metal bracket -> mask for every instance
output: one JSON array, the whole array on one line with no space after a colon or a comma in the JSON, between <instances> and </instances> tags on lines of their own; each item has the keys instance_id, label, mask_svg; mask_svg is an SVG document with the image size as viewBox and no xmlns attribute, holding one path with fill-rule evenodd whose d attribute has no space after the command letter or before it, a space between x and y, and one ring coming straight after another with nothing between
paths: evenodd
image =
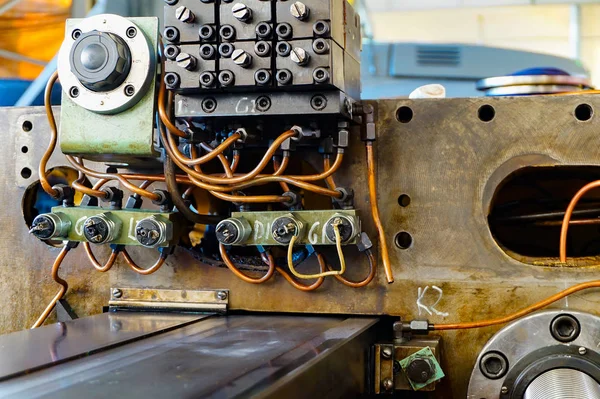
<instances>
[{"instance_id":1,"label":"metal bracket","mask_svg":"<svg viewBox=\"0 0 600 399\"><path fill-rule=\"evenodd\" d=\"M200 290L196 291L178 290L150 289L126 288L112 288L109 303L109 311L126 310L146 310L194 313L213 312L226 313L229 299L229 290Z\"/></svg>"},{"instance_id":2,"label":"metal bracket","mask_svg":"<svg viewBox=\"0 0 600 399\"><path fill-rule=\"evenodd\" d=\"M373 349L374 373L372 392L376 394L392 394L396 391L434 391L437 383L444 375L440 367L441 337L432 337L414 338L401 343L394 343L376 344ZM412 368L410 363L414 361L419 362L423 360L427 363L424 365L415 363ZM421 375L424 371L428 374L426 379ZM411 375L416 373L415 380L411 379ZM424 367L429 369L425 370L418 367ZM422 382L416 381L422 378ZM430 356L422 355L424 353Z\"/></svg>"}]
</instances>

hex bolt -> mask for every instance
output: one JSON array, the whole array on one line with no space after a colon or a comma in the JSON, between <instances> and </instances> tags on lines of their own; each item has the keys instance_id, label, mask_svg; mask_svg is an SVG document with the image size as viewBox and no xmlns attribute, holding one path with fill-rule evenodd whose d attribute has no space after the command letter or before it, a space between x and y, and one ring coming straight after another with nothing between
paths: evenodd
<instances>
[{"instance_id":1,"label":"hex bolt","mask_svg":"<svg viewBox=\"0 0 600 399\"><path fill-rule=\"evenodd\" d=\"M193 56L187 53L180 53L176 58L177 65L182 68L187 69L185 70L191 71L195 70L197 66L197 59Z\"/></svg>"},{"instance_id":2,"label":"hex bolt","mask_svg":"<svg viewBox=\"0 0 600 399\"><path fill-rule=\"evenodd\" d=\"M292 81L292 75L290 71L286 69L282 69L277 72L276 77L277 82L281 85L289 85Z\"/></svg>"},{"instance_id":3,"label":"hex bolt","mask_svg":"<svg viewBox=\"0 0 600 399\"><path fill-rule=\"evenodd\" d=\"M171 42L176 42L179 40L179 36L180 34L178 29L174 27L170 26L171 27L166 27L163 32L163 37L164 35L165 39Z\"/></svg>"},{"instance_id":4,"label":"hex bolt","mask_svg":"<svg viewBox=\"0 0 600 399\"><path fill-rule=\"evenodd\" d=\"M235 38L236 32L234 27L230 25L224 25L220 28L219 32L222 39L226 41L231 41Z\"/></svg>"},{"instance_id":5,"label":"hex bolt","mask_svg":"<svg viewBox=\"0 0 600 399\"><path fill-rule=\"evenodd\" d=\"M170 72L165 75L164 79L167 89L174 90L172 89L177 89L179 86L181 81L179 75L175 73L171 72Z\"/></svg>"},{"instance_id":6,"label":"hex bolt","mask_svg":"<svg viewBox=\"0 0 600 399\"><path fill-rule=\"evenodd\" d=\"M206 71L200 75L199 80L200 83L202 87L210 87L214 86L216 79L214 73Z\"/></svg>"},{"instance_id":7,"label":"hex bolt","mask_svg":"<svg viewBox=\"0 0 600 399\"><path fill-rule=\"evenodd\" d=\"M234 50L234 46L232 44L228 43L222 43L219 47L219 54L224 58L230 58Z\"/></svg>"},{"instance_id":8,"label":"hex bolt","mask_svg":"<svg viewBox=\"0 0 600 399\"><path fill-rule=\"evenodd\" d=\"M179 47L174 45L167 45L164 50L165 56L167 59L171 60L175 60L180 51Z\"/></svg>"},{"instance_id":9,"label":"hex bolt","mask_svg":"<svg viewBox=\"0 0 600 399\"><path fill-rule=\"evenodd\" d=\"M228 297L228 293L225 291L219 291L217 294L217 298L222 301L226 300Z\"/></svg>"},{"instance_id":10,"label":"hex bolt","mask_svg":"<svg viewBox=\"0 0 600 399\"><path fill-rule=\"evenodd\" d=\"M485 377L490 379L495 380L499 379L503 377L507 374L509 367L508 361L504 355L498 352L492 351L483 355L480 361L480 369L482 373Z\"/></svg>"},{"instance_id":11,"label":"hex bolt","mask_svg":"<svg viewBox=\"0 0 600 399\"><path fill-rule=\"evenodd\" d=\"M315 35L319 36L323 36L327 35L330 31L330 27L328 22L326 21L321 20L316 22L313 26L313 31Z\"/></svg>"},{"instance_id":12,"label":"hex bolt","mask_svg":"<svg viewBox=\"0 0 600 399\"><path fill-rule=\"evenodd\" d=\"M290 6L290 11L291 15L301 21L305 20L309 17L310 11L310 9L303 3L299 1L297 1Z\"/></svg>"},{"instance_id":13,"label":"hex bolt","mask_svg":"<svg viewBox=\"0 0 600 399\"><path fill-rule=\"evenodd\" d=\"M287 42L281 42L277 44L276 49L277 54L282 57L286 57L290 55L292 49L291 45Z\"/></svg>"},{"instance_id":14,"label":"hex bolt","mask_svg":"<svg viewBox=\"0 0 600 399\"><path fill-rule=\"evenodd\" d=\"M260 57L265 57L269 56L271 51L271 44L265 41L259 41L254 45L255 54Z\"/></svg>"},{"instance_id":15,"label":"hex bolt","mask_svg":"<svg viewBox=\"0 0 600 399\"><path fill-rule=\"evenodd\" d=\"M283 39L287 39L291 37L293 32L292 26L290 24L286 23L280 23L276 28L276 32L279 37Z\"/></svg>"},{"instance_id":16,"label":"hex bolt","mask_svg":"<svg viewBox=\"0 0 600 399\"><path fill-rule=\"evenodd\" d=\"M257 25L255 29L256 34L259 39L266 39L270 37L272 33L272 28L270 24L266 22L262 22L258 24Z\"/></svg>"},{"instance_id":17,"label":"hex bolt","mask_svg":"<svg viewBox=\"0 0 600 399\"><path fill-rule=\"evenodd\" d=\"M392 356L392 350L390 347L386 347L382 349L381 354L384 359L390 359Z\"/></svg>"},{"instance_id":18,"label":"hex bolt","mask_svg":"<svg viewBox=\"0 0 600 399\"><path fill-rule=\"evenodd\" d=\"M114 290L113 288L112 295L113 297L118 299L122 297L122 291L120 289L116 288Z\"/></svg>"},{"instance_id":19,"label":"hex bolt","mask_svg":"<svg viewBox=\"0 0 600 399\"><path fill-rule=\"evenodd\" d=\"M184 6L179 6L175 11L175 15L178 20L184 23L193 23L195 19L195 15L191 12L191 10Z\"/></svg>"},{"instance_id":20,"label":"hex bolt","mask_svg":"<svg viewBox=\"0 0 600 399\"><path fill-rule=\"evenodd\" d=\"M224 70L219 73L219 83L224 87L229 87L235 84L235 76L232 72L228 70Z\"/></svg>"},{"instance_id":21,"label":"hex bolt","mask_svg":"<svg viewBox=\"0 0 600 399\"><path fill-rule=\"evenodd\" d=\"M297 47L291 51L290 55L290 59L295 63L300 66L303 66L307 64L310 60L310 56L304 49Z\"/></svg>"},{"instance_id":22,"label":"hex bolt","mask_svg":"<svg viewBox=\"0 0 600 399\"><path fill-rule=\"evenodd\" d=\"M241 67L245 68L249 67L252 63L252 57L249 53L244 50L240 49L237 49L233 51L232 55L232 59L235 64Z\"/></svg>"},{"instance_id":23,"label":"hex bolt","mask_svg":"<svg viewBox=\"0 0 600 399\"><path fill-rule=\"evenodd\" d=\"M387 391L392 390L392 389L394 386L393 380L391 378L387 378L382 381L383 388Z\"/></svg>"},{"instance_id":24,"label":"hex bolt","mask_svg":"<svg viewBox=\"0 0 600 399\"><path fill-rule=\"evenodd\" d=\"M329 53L330 47L328 41L325 39L319 38L314 41L312 47L313 47L313 51L318 54L325 54Z\"/></svg>"},{"instance_id":25,"label":"hex bolt","mask_svg":"<svg viewBox=\"0 0 600 399\"><path fill-rule=\"evenodd\" d=\"M244 4L242 3L237 3L233 5L232 9L232 13L235 18L242 22L248 22L252 17L252 10Z\"/></svg>"},{"instance_id":26,"label":"hex bolt","mask_svg":"<svg viewBox=\"0 0 600 399\"><path fill-rule=\"evenodd\" d=\"M206 98L202 101L201 106L202 110L206 113L210 113L214 112L217 107L217 102L214 98L210 97Z\"/></svg>"},{"instance_id":27,"label":"hex bolt","mask_svg":"<svg viewBox=\"0 0 600 399\"><path fill-rule=\"evenodd\" d=\"M271 72L267 69L260 69L255 72L254 78L255 76L255 81L258 85L263 86L268 85L271 80Z\"/></svg>"},{"instance_id":28,"label":"hex bolt","mask_svg":"<svg viewBox=\"0 0 600 399\"><path fill-rule=\"evenodd\" d=\"M315 82L315 83L322 84L326 83L329 81L330 77L329 71L325 68L321 67L317 68L313 71L313 78Z\"/></svg>"},{"instance_id":29,"label":"hex bolt","mask_svg":"<svg viewBox=\"0 0 600 399\"><path fill-rule=\"evenodd\" d=\"M584 347L579 347L578 352L581 356L586 355L587 351L588 350Z\"/></svg>"},{"instance_id":30,"label":"hex bolt","mask_svg":"<svg viewBox=\"0 0 600 399\"><path fill-rule=\"evenodd\" d=\"M267 96L261 96L257 98L256 103L256 109L260 112L267 112L270 108L272 104L270 98Z\"/></svg>"}]
</instances>

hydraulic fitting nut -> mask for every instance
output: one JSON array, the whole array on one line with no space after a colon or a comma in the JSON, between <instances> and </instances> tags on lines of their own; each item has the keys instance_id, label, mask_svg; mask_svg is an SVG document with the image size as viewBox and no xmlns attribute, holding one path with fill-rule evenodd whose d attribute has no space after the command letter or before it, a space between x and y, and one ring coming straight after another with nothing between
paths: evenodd
<instances>
[{"instance_id":1,"label":"hydraulic fitting nut","mask_svg":"<svg viewBox=\"0 0 600 399\"><path fill-rule=\"evenodd\" d=\"M171 222L159 216L152 216L138 221L135 227L135 236L137 241L143 246L149 248L154 248L159 247L173 238L173 226Z\"/></svg>"},{"instance_id":2,"label":"hydraulic fitting nut","mask_svg":"<svg viewBox=\"0 0 600 399\"><path fill-rule=\"evenodd\" d=\"M41 240L45 240L68 237L68 234L71 227L71 222L61 211L56 213L51 213L38 215L33 221L29 232L39 239Z\"/></svg>"},{"instance_id":3,"label":"hydraulic fitting nut","mask_svg":"<svg viewBox=\"0 0 600 399\"><path fill-rule=\"evenodd\" d=\"M242 217L237 218L231 218L221 221L216 228L216 235L219 242L225 245L241 245L248 240L252 232L252 228L246 219Z\"/></svg>"},{"instance_id":4,"label":"hydraulic fitting nut","mask_svg":"<svg viewBox=\"0 0 600 399\"><path fill-rule=\"evenodd\" d=\"M299 240L305 235L305 223L291 213L280 217L274 220L271 227L271 233L274 240L280 244L285 245L289 244L294 236L298 237Z\"/></svg>"},{"instance_id":5,"label":"hydraulic fitting nut","mask_svg":"<svg viewBox=\"0 0 600 399\"><path fill-rule=\"evenodd\" d=\"M353 240L360 232L360 224L357 218L346 215L345 214L337 213L328 220L325 225L325 231L327 239L334 245L336 242L336 238L334 226L337 226L340 234L342 244L345 244Z\"/></svg>"},{"instance_id":6,"label":"hydraulic fitting nut","mask_svg":"<svg viewBox=\"0 0 600 399\"><path fill-rule=\"evenodd\" d=\"M120 235L122 224L121 220L117 218L110 212L106 212L89 218L85 220L83 230L84 236L90 243L99 245L115 241Z\"/></svg>"}]
</instances>

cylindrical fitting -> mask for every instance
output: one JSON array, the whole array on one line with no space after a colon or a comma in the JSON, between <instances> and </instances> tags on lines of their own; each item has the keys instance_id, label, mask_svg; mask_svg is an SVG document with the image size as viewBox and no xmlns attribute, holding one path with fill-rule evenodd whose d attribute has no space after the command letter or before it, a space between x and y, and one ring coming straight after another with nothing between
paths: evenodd
<instances>
[{"instance_id":1,"label":"cylindrical fitting","mask_svg":"<svg viewBox=\"0 0 600 399\"><path fill-rule=\"evenodd\" d=\"M330 74L329 72L326 68L322 67L317 67L313 72L313 78L315 82L315 83L322 84L329 82L330 78Z\"/></svg>"},{"instance_id":2,"label":"cylindrical fitting","mask_svg":"<svg viewBox=\"0 0 600 399\"><path fill-rule=\"evenodd\" d=\"M274 220L271 227L271 234L274 240L280 244L285 245L289 244L294 236L297 236L299 239L303 237L305 232L305 224L292 214L282 216Z\"/></svg>"},{"instance_id":3,"label":"cylindrical fitting","mask_svg":"<svg viewBox=\"0 0 600 399\"><path fill-rule=\"evenodd\" d=\"M269 23L265 22L258 23L255 29L256 34L259 39L266 39L272 36L272 27Z\"/></svg>"},{"instance_id":4,"label":"cylindrical fitting","mask_svg":"<svg viewBox=\"0 0 600 399\"><path fill-rule=\"evenodd\" d=\"M180 67L189 71L193 71L196 69L197 65L197 58L187 53L180 53L176 58L177 65Z\"/></svg>"},{"instance_id":5,"label":"cylindrical fitting","mask_svg":"<svg viewBox=\"0 0 600 399\"><path fill-rule=\"evenodd\" d=\"M287 23L281 23L277 25L276 30L277 36L282 39L287 39L291 38L293 33L293 29L291 25Z\"/></svg>"},{"instance_id":6,"label":"cylindrical fitting","mask_svg":"<svg viewBox=\"0 0 600 399\"><path fill-rule=\"evenodd\" d=\"M276 77L277 82L281 85L289 85L292 81L292 72L286 69L282 69L277 72Z\"/></svg>"},{"instance_id":7,"label":"cylindrical fitting","mask_svg":"<svg viewBox=\"0 0 600 399\"><path fill-rule=\"evenodd\" d=\"M193 23L195 19L195 16L193 12L188 8L184 6L179 6L175 11L175 15L178 20L185 23Z\"/></svg>"},{"instance_id":8,"label":"cylindrical fitting","mask_svg":"<svg viewBox=\"0 0 600 399\"><path fill-rule=\"evenodd\" d=\"M213 26L209 25L202 25L199 29L198 34L199 32L199 38L202 40L209 40L213 38L215 34L215 29Z\"/></svg>"},{"instance_id":9,"label":"cylindrical fitting","mask_svg":"<svg viewBox=\"0 0 600 399\"><path fill-rule=\"evenodd\" d=\"M325 54L329 53L330 49L330 45L326 39L319 38L314 41L312 45L313 49L313 51L317 54Z\"/></svg>"},{"instance_id":10,"label":"cylindrical fitting","mask_svg":"<svg viewBox=\"0 0 600 399\"><path fill-rule=\"evenodd\" d=\"M252 63L252 57L249 53L242 49L237 49L233 51L232 56L233 63L241 67L246 68L250 67Z\"/></svg>"},{"instance_id":11,"label":"cylindrical fitting","mask_svg":"<svg viewBox=\"0 0 600 399\"><path fill-rule=\"evenodd\" d=\"M225 87L229 87L235 84L235 76L232 72L228 70L224 70L219 73L218 79L221 86Z\"/></svg>"},{"instance_id":12,"label":"cylindrical fitting","mask_svg":"<svg viewBox=\"0 0 600 399\"><path fill-rule=\"evenodd\" d=\"M310 9L303 3L299 1L294 2L290 7L290 11L291 15L301 21L305 20L309 17L310 13Z\"/></svg>"},{"instance_id":13,"label":"cylindrical fitting","mask_svg":"<svg viewBox=\"0 0 600 399\"><path fill-rule=\"evenodd\" d=\"M337 224L340 234L342 243L345 244L353 240L360 232L360 226L358 220L354 217L339 213L332 216L325 224L325 231L327 239L333 244L336 243L336 238L334 228Z\"/></svg>"},{"instance_id":14,"label":"cylindrical fitting","mask_svg":"<svg viewBox=\"0 0 600 399\"><path fill-rule=\"evenodd\" d=\"M71 221L66 216L66 215L60 212L52 213L39 215L34 219L29 232L39 239L44 240L60 238L67 238L71 225Z\"/></svg>"},{"instance_id":15,"label":"cylindrical fitting","mask_svg":"<svg viewBox=\"0 0 600 399\"><path fill-rule=\"evenodd\" d=\"M327 21L319 20L313 26L313 31L316 36L323 36L327 35L330 31L330 26L328 22Z\"/></svg>"},{"instance_id":16,"label":"cylindrical fitting","mask_svg":"<svg viewBox=\"0 0 600 399\"><path fill-rule=\"evenodd\" d=\"M265 41L259 41L254 45L255 54L260 57L267 57L270 55L271 51L271 44Z\"/></svg>"},{"instance_id":17,"label":"cylindrical fitting","mask_svg":"<svg viewBox=\"0 0 600 399\"><path fill-rule=\"evenodd\" d=\"M210 60L215 58L216 51L214 46L210 44L205 44L200 47L199 51L199 55L205 60Z\"/></svg>"},{"instance_id":18,"label":"cylindrical fitting","mask_svg":"<svg viewBox=\"0 0 600 399\"><path fill-rule=\"evenodd\" d=\"M231 218L221 221L216 228L216 235L219 242L225 245L241 245L248 240L252 232L252 228L246 219L242 217L237 218Z\"/></svg>"},{"instance_id":19,"label":"cylindrical fitting","mask_svg":"<svg viewBox=\"0 0 600 399\"><path fill-rule=\"evenodd\" d=\"M242 3L237 3L233 5L232 9L232 13L235 18L242 22L249 22L252 18L252 11L249 7Z\"/></svg>"},{"instance_id":20,"label":"cylindrical fitting","mask_svg":"<svg viewBox=\"0 0 600 399\"><path fill-rule=\"evenodd\" d=\"M297 47L291 51L290 55L290 59L295 63L300 66L303 66L307 65L310 60L310 56L303 48Z\"/></svg>"},{"instance_id":21,"label":"cylindrical fitting","mask_svg":"<svg viewBox=\"0 0 600 399\"><path fill-rule=\"evenodd\" d=\"M116 240L120 235L122 224L121 220L115 217L109 212L90 217L85 220L83 230L84 236L91 244L105 244Z\"/></svg>"},{"instance_id":22,"label":"cylindrical fitting","mask_svg":"<svg viewBox=\"0 0 600 399\"><path fill-rule=\"evenodd\" d=\"M154 248L159 247L166 242L172 239L173 232L172 223L161 217L151 216L137 222L135 229L136 240L143 246L149 248Z\"/></svg>"}]
</instances>

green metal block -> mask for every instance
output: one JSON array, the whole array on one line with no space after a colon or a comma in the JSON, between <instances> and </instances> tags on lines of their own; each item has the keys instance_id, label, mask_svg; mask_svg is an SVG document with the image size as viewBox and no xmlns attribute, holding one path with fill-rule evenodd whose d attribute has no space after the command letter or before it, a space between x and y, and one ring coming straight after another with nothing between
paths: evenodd
<instances>
[{"instance_id":1,"label":"green metal block","mask_svg":"<svg viewBox=\"0 0 600 399\"><path fill-rule=\"evenodd\" d=\"M126 245L131 246L141 246L136 237L135 227L139 221L153 216L158 218L171 224L173 232L172 239L158 246L161 247L167 247L177 242L180 235L177 227L181 225L178 213L164 213L148 210L133 210L129 209L117 210L95 207L63 207L60 206L52 208L53 213L61 213L67 217L71 222L71 227L66 238L71 241L84 242L88 241L83 234L84 222L90 217L105 213L108 213L120 221L122 226L119 234L115 240L108 244Z\"/></svg>"},{"instance_id":2,"label":"green metal block","mask_svg":"<svg viewBox=\"0 0 600 399\"><path fill-rule=\"evenodd\" d=\"M119 113L113 114L103 114L90 111L76 104L68 95L69 87L63 87L59 137L61 151L66 154L77 156L96 161L107 162L135 163L136 158L158 157L158 153L155 151L154 124L156 89L155 66L151 66L152 76L143 96L134 106ZM153 64L157 58L156 52L158 41L159 22L157 18L129 18L142 32L148 41ZM65 41L69 40L73 29L82 19L67 19Z\"/></svg>"},{"instance_id":3,"label":"green metal block","mask_svg":"<svg viewBox=\"0 0 600 399\"><path fill-rule=\"evenodd\" d=\"M236 212L232 213L232 218L245 218L250 225L252 229L250 236L242 245L253 245L276 246L285 245L276 241L271 234L271 228L274 221L278 218L288 216L292 216L303 223L303 232L297 242L298 245L333 245L332 241L327 238L325 231L326 223L333 217L337 215L342 215L347 217L355 223L355 234L352 239L344 243L344 245L356 244L361 231L360 220L356 210L312 210L308 211L286 211L264 212Z\"/></svg>"}]
</instances>

